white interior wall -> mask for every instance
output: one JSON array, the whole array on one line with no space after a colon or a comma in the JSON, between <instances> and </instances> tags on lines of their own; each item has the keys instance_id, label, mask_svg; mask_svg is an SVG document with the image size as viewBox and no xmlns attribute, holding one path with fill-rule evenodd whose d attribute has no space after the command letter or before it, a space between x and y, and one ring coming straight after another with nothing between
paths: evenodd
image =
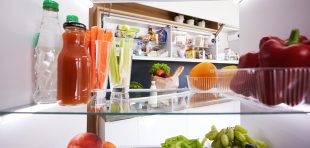
<instances>
[{"instance_id":1,"label":"white interior wall","mask_svg":"<svg viewBox=\"0 0 310 148\"><path fill-rule=\"evenodd\" d=\"M310 12L309 5L310 7L310 1L308 0L243 0L240 7L240 46L243 54L250 51L258 51L259 40L264 36L271 35L278 36L283 39L288 38L292 28L299 28L302 34L310 37L310 23L308 15ZM293 115L245 115L241 117L241 124L247 128L250 133L249 134L254 136L267 142L270 147L292 148L293 147L306 148L310 146L309 135L309 128L306 128L310 122L309 114L303 115L291 114ZM248 111L256 111L252 109L245 109Z\"/></svg>"},{"instance_id":2,"label":"white interior wall","mask_svg":"<svg viewBox=\"0 0 310 148\"><path fill-rule=\"evenodd\" d=\"M192 16L222 23L235 26L239 26L239 9L238 5L237 5L231 1L183 1L179 2L175 1L173 2L144 2L140 4L142 4L162 9L178 13L185 14Z\"/></svg>"},{"instance_id":3,"label":"white interior wall","mask_svg":"<svg viewBox=\"0 0 310 148\"><path fill-rule=\"evenodd\" d=\"M2 2L2 6L0 10L1 27L0 28L0 47L1 51L0 58L0 67L1 71L0 78L0 109L9 108L32 103L32 92L33 84L33 58L32 39L35 33L39 28L41 22L42 12L42 6L43 0L6 0ZM85 2L87 0L55 0L60 3L60 10L59 14L60 24L62 25L65 20L66 15L70 14L74 14L79 16L81 22L88 25L88 8Z\"/></svg>"},{"instance_id":4,"label":"white interior wall","mask_svg":"<svg viewBox=\"0 0 310 148\"><path fill-rule=\"evenodd\" d=\"M84 133L86 130L86 115L42 115L20 114L11 114L9 115L0 117L0 148L23 148L21 147L29 148L65 148L71 139L76 135L80 133Z\"/></svg>"},{"instance_id":5,"label":"white interior wall","mask_svg":"<svg viewBox=\"0 0 310 148\"><path fill-rule=\"evenodd\" d=\"M310 10L309 8L310 4L310 0L243 0L240 6L240 44L241 52L244 53L251 51L258 51L258 46L260 39L264 36L271 35L278 36L283 39L288 39L290 32L293 28L299 28L302 34L310 37L310 23L308 14L310 14Z\"/></svg>"},{"instance_id":6,"label":"white interior wall","mask_svg":"<svg viewBox=\"0 0 310 148\"><path fill-rule=\"evenodd\" d=\"M241 115L241 125L245 127L248 130L249 134L257 139L264 141L270 148L296 148L294 147L303 148L308 148L310 144L309 138L310 134L310 128L307 128L310 123L310 114L263 114L259 115L255 114ZM249 102L241 104L241 112L266 112L266 106L254 105L254 102ZM293 111L291 107L285 106L283 105L276 108L269 108L269 111L272 111L274 109L274 111ZM297 107L303 111L302 106Z\"/></svg>"}]
</instances>

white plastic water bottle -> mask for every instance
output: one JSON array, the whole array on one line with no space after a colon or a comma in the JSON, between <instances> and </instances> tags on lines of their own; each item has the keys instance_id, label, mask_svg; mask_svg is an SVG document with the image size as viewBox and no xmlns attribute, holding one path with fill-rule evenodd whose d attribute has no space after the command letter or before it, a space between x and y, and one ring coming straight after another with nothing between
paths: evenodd
<instances>
[{"instance_id":1,"label":"white plastic water bottle","mask_svg":"<svg viewBox=\"0 0 310 148\"><path fill-rule=\"evenodd\" d=\"M149 103L151 107L157 107L157 94L156 90L157 90L156 86L155 81L151 81L151 85L150 90L151 88L150 97L150 98L148 102Z\"/></svg>"},{"instance_id":2,"label":"white plastic water bottle","mask_svg":"<svg viewBox=\"0 0 310 148\"><path fill-rule=\"evenodd\" d=\"M36 103L55 103L56 101L57 67L57 60L62 44L61 29L58 18L59 4L51 0L45 0L43 3L43 16L41 24L39 37L37 45L35 49L34 55L35 63L34 61L35 81L35 91L33 95L33 98Z\"/></svg>"}]
</instances>

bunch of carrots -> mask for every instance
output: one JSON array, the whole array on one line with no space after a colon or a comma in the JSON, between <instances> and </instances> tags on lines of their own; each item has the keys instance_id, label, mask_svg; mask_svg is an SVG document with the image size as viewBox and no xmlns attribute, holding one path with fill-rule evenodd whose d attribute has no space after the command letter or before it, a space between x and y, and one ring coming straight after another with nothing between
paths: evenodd
<instances>
[{"instance_id":1,"label":"bunch of carrots","mask_svg":"<svg viewBox=\"0 0 310 148\"><path fill-rule=\"evenodd\" d=\"M91 76L90 85L91 89L102 89L106 80L107 80L108 72L108 55L110 43L111 43L113 39L113 35L111 31L107 30L104 29L100 27L94 26L88 31L87 30L89 51L91 59Z\"/></svg>"}]
</instances>

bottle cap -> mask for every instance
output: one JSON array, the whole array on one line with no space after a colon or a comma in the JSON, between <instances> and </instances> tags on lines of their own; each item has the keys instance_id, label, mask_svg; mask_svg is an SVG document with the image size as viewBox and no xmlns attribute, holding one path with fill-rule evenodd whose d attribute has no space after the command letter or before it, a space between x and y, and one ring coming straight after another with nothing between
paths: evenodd
<instances>
[{"instance_id":1,"label":"bottle cap","mask_svg":"<svg viewBox=\"0 0 310 148\"><path fill-rule=\"evenodd\" d=\"M66 21L63 25L63 28L70 27L76 27L81 28L85 30L86 30L86 25L83 24L78 22L79 20L77 16L75 15L69 15L66 17Z\"/></svg>"},{"instance_id":2,"label":"bottle cap","mask_svg":"<svg viewBox=\"0 0 310 148\"><path fill-rule=\"evenodd\" d=\"M43 9L50 9L54 11L59 11L59 4L56 2L52 0L44 0L43 5Z\"/></svg>"},{"instance_id":3,"label":"bottle cap","mask_svg":"<svg viewBox=\"0 0 310 148\"><path fill-rule=\"evenodd\" d=\"M66 20L66 22L79 22L79 18L75 15L67 15Z\"/></svg>"},{"instance_id":4,"label":"bottle cap","mask_svg":"<svg viewBox=\"0 0 310 148\"><path fill-rule=\"evenodd\" d=\"M154 85L155 85L156 82L155 81L151 81L151 84Z\"/></svg>"}]
</instances>

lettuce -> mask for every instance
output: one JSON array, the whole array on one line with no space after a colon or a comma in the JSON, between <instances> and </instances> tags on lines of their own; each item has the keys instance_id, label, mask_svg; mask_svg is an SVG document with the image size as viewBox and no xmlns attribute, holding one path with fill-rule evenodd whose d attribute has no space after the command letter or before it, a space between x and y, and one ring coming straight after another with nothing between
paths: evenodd
<instances>
[{"instance_id":1,"label":"lettuce","mask_svg":"<svg viewBox=\"0 0 310 148\"><path fill-rule=\"evenodd\" d=\"M149 73L151 75L155 75L156 71L160 69L164 70L166 72L164 73L170 74L170 68L167 64L161 63L155 63L157 64L152 64L154 65L150 68Z\"/></svg>"},{"instance_id":2,"label":"lettuce","mask_svg":"<svg viewBox=\"0 0 310 148\"><path fill-rule=\"evenodd\" d=\"M201 148L203 147L201 143L197 140L199 139L188 139L182 135L180 135L178 136L166 139L164 144L163 142L162 145L161 143L162 148Z\"/></svg>"}]
</instances>

